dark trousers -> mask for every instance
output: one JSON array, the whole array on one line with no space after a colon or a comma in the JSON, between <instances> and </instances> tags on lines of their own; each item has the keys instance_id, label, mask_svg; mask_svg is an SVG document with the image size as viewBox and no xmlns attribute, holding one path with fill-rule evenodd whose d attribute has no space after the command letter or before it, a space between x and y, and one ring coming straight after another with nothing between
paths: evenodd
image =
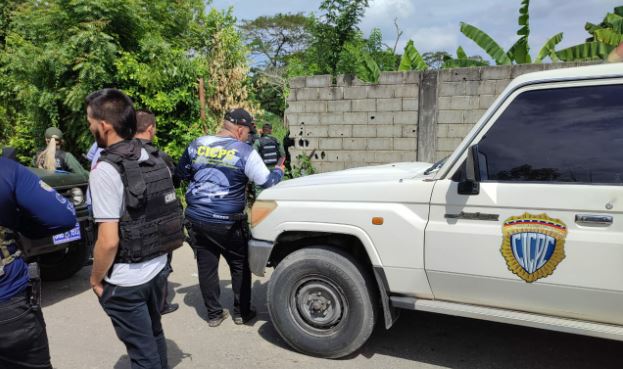
<instances>
[{"instance_id":1,"label":"dark trousers","mask_svg":"<svg viewBox=\"0 0 623 369\"><path fill-rule=\"evenodd\" d=\"M164 286L166 285L166 268L150 281L141 285L130 287L123 287L109 284L105 284L104 291L100 299L100 303L112 322L118 338L125 344L133 369L168 369L166 343L161 321L160 311L162 306Z\"/></svg>"},{"instance_id":2,"label":"dark trousers","mask_svg":"<svg viewBox=\"0 0 623 369\"><path fill-rule=\"evenodd\" d=\"M51 369L49 348L45 324L41 310L32 310L25 291L0 304L0 368L23 369L43 368Z\"/></svg>"},{"instance_id":3,"label":"dark trousers","mask_svg":"<svg viewBox=\"0 0 623 369\"><path fill-rule=\"evenodd\" d=\"M249 235L248 226L246 220L236 222L232 225L204 223L191 221L187 224L192 246L195 250L197 259L200 289L208 312L208 319L218 318L223 310L220 300L220 291L218 271L219 258L222 254L229 266L234 297L234 315L247 316L250 310L251 294L251 275L248 263L248 257L247 244Z\"/></svg>"}]
</instances>

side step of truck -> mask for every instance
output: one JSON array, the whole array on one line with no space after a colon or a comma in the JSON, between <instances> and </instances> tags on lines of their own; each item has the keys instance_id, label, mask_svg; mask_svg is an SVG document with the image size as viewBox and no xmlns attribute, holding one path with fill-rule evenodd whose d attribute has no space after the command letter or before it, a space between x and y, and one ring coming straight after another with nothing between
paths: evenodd
<instances>
[{"instance_id":1,"label":"side step of truck","mask_svg":"<svg viewBox=\"0 0 623 369\"><path fill-rule=\"evenodd\" d=\"M614 325L563 318L559 318L524 312L472 305L441 301L392 296L390 299L393 307L397 308L430 312L463 317L479 319L556 331L567 333L584 335L615 340L623 341L623 327Z\"/></svg>"}]
</instances>

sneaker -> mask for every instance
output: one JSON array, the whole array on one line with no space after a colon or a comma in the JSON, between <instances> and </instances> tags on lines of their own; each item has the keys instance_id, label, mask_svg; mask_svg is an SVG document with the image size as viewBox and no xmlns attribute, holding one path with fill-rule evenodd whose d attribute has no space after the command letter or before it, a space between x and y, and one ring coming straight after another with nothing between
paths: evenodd
<instances>
[{"instance_id":1,"label":"sneaker","mask_svg":"<svg viewBox=\"0 0 623 369\"><path fill-rule=\"evenodd\" d=\"M228 315L227 311L223 311L219 317L211 319L208 320L208 323L209 327L217 327L227 318L229 314Z\"/></svg>"},{"instance_id":2,"label":"sneaker","mask_svg":"<svg viewBox=\"0 0 623 369\"><path fill-rule=\"evenodd\" d=\"M234 323L237 325L241 325L246 323L252 320L256 317L257 314L255 310L250 310L249 313L244 316L244 317L240 315L235 315L233 318Z\"/></svg>"},{"instance_id":3,"label":"sneaker","mask_svg":"<svg viewBox=\"0 0 623 369\"><path fill-rule=\"evenodd\" d=\"M162 308L161 315L167 314L171 313L175 311L179 308L179 304L175 303L171 304L168 304Z\"/></svg>"}]
</instances>

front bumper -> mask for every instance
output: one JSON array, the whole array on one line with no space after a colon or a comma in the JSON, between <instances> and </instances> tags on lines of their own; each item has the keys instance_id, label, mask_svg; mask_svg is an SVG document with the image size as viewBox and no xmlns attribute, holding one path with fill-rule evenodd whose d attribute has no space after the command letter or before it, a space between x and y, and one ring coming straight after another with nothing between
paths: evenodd
<instances>
[{"instance_id":1,"label":"front bumper","mask_svg":"<svg viewBox=\"0 0 623 369\"><path fill-rule=\"evenodd\" d=\"M267 265L274 243L270 241L259 240L251 238L248 242L248 252L249 266L252 273L258 276L262 277L265 273L265 269Z\"/></svg>"}]
</instances>

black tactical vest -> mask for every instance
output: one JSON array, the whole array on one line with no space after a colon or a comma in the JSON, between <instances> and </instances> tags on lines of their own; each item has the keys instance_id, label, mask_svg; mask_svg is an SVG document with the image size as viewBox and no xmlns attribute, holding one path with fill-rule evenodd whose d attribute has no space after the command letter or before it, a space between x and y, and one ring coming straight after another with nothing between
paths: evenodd
<instances>
[{"instance_id":1,"label":"black tactical vest","mask_svg":"<svg viewBox=\"0 0 623 369\"><path fill-rule=\"evenodd\" d=\"M278 142L276 138L269 136L263 136L259 138L259 146L260 148L259 153L262 158L264 162L267 166L272 166L276 165L279 157Z\"/></svg>"},{"instance_id":2,"label":"black tactical vest","mask_svg":"<svg viewBox=\"0 0 623 369\"><path fill-rule=\"evenodd\" d=\"M115 259L115 263L136 263L146 261L167 253L181 246L184 239L182 206L176 196L170 172L162 158L162 154L153 145L144 145L138 140L128 140L115 144L103 151L99 159L113 165L119 173L125 187L124 198L124 210L119 222L120 242L118 251ZM149 153L149 160L139 162L142 147Z\"/></svg>"}]
</instances>

